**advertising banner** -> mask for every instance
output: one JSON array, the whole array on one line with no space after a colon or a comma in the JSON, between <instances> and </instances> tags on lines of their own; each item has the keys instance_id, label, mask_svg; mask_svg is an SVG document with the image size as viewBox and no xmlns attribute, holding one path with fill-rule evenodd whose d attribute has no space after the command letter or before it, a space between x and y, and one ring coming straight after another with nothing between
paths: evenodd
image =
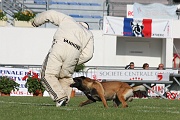
<instances>
[{"instance_id":1,"label":"advertising banner","mask_svg":"<svg viewBox=\"0 0 180 120\"><path fill-rule=\"evenodd\" d=\"M25 80L21 79L28 74L28 72L32 71L33 72L38 74L40 78L40 71L36 70L26 69L16 68L12 68L0 67L0 76L6 76L10 77L16 82L19 84L20 84L19 89L18 91L12 91L10 94L10 96L33 96L33 94L29 93L26 87L25 88L26 78ZM75 72L73 75L73 77L84 76L86 76L85 73L81 72ZM49 96L48 92L46 90L43 95L44 96ZM77 92L81 92L75 88L73 89L76 89Z\"/></svg>"},{"instance_id":2,"label":"advertising banner","mask_svg":"<svg viewBox=\"0 0 180 120\"><path fill-rule=\"evenodd\" d=\"M16 82L19 84L20 84L19 89L19 91L12 91L10 95L11 96L32 96L32 94L28 93L27 88L25 88L25 86L26 80L22 80L23 77L27 75L30 70L28 69L12 68L0 67L0 76L6 76L10 77ZM38 74L39 76L39 71L32 71Z\"/></svg>"},{"instance_id":3,"label":"advertising banner","mask_svg":"<svg viewBox=\"0 0 180 120\"><path fill-rule=\"evenodd\" d=\"M138 19L130 18L118 17L108 16L104 16L103 23L103 33L108 35L125 36L145 37L150 38L171 38L172 24L172 20L168 19Z\"/></svg>"},{"instance_id":4,"label":"advertising banner","mask_svg":"<svg viewBox=\"0 0 180 120\"><path fill-rule=\"evenodd\" d=\"M172 73L178 73L178 71L176 70L96 70L94 73L94 74L96 77L96 79L106 79L115 80L119 80L123 81L124 80L141 80L145 81L149 80L162 81L169 81L169 74Z\"/></svg>"},{"instance_id":5,"label":"advertising banner","mask_svg":"<svg viewBox=\"0 0 180 120\"><path fill-rule=\"evenodd\" d=\"M123 80L135 80L146 81L150 80L159 81L169 81L169 77L170 73L178 73L178 70L94 70L93 73L89 74L89 78L90 77L97 80L101 82L101 81L105 80L110 81L122 81L123 83ZM154 91L158 91L162 96L165 92L166 90L165 88L164 90L165 86L164 84L156 84L154 87L154 84L152 88ZM180 92L179 89L175 91L171 91L167 93L167 98L169 99L173 99L178 96ZM148 90L148 95L151 96L159 96L156 93L150 90ZM140 97L139 95L135 95L136 97Z\"/></svg>"},{"instance_id":6,"label":"advertising banner","mask_svg":"<svg viewBox=\"0 0 180 120\"><path fill-rule=\"evenodd\" d=\"M84 73L82 72L73 74L73 77L84 76L90 77L90 78L98 80L101 82L104 79L116 80L120 81L127 80L142 80L142 81L146 80L165 81L169 81L169 74L172 73L178 73L178 71L176 70L95 70L92 72ZM27 88L25 88L25 86L26 80L23 80L22 78L27 75L29 71L32 71L32 70L29 69L13 68L0 67L0 76L6 76L10 77L19 84L20 84L19 89L18 91L12 91L10 95L13 96L32 96L32 94L28 93ZM164 85L162 84L161 84L154 86L152 89L159 91L161 91L162 94L164 94ZM168 95L169 99L175 97L173 97L174 95L178 96L179 95L179 91L174 91L173 94L168 93ZM156 95L154 92L150 91L148 91L149 95L153 96L157 96ZM33 70L33 72L38 73L36 74L40 75L40 72L36 70ZM46 90L43 96L49 96L49 95ZM76 89L75 88L76 92L82 92Z\"/></svg>"}]
</instances>

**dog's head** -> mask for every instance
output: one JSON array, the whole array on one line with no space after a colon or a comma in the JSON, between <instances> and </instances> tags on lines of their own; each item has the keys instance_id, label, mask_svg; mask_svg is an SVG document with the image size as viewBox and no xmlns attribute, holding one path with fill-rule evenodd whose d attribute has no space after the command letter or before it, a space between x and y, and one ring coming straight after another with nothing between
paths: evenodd
<instances>
[{"instance_id":1,"label":"dog's head","mask_svg":"<svg viewBox=\"0 0 180 120\"><path fill-rule=\"evenodd\" d=\"M92 80L90 78L83 76L79 77L77 77L73 78L74 83L71 84L70 87L74 87L82 91L84 91L86 88L87 90L87 88L91 83Z\"/></svg>"}]
</instances>

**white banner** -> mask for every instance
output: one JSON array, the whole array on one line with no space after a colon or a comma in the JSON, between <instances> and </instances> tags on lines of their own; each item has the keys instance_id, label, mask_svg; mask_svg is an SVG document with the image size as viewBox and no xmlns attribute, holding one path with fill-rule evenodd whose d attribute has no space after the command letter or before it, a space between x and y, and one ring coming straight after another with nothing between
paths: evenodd
<instances>
[{"instance_id":1,"label":"white banner","mask_svg":"<svg viewBox=\"0 0 180 120\"><path fill-rule=\"evenodd\" d=\"M100 79L103 80L101 79L117 80L122 80L120 81L127 80L146 80L147 82L147 80L164 81L169 81L169 74L172 73L178 73L178 71L176 70L96 70L93 77L96 79Z\"/></svg>"},{"instance_id":2,"label":"white banner","mask_svg":"<svg viewBox=\"0 0 180 120\"><path fill-rule=\"evenodd\" d=\"M133 10L133 5L129 5L131 4L127 5L126 13L126 17L129 18L133 18L134 15Z\"/></svg>"},{"instance_id":3,"label":"white banner","mask_svg":"<svg viewBox=\"0 0 180 120\"><path fill-rule=\"evenodd\" d=\"M163 38L171 38L172 24L172 20L164 19L138 19L128 18L118 17L108 16L104 16L103 22L103 33L109 35L126 36L144 37Z\"/></svg>"},{"instance_id":4,"label":"white banner","mask_svg":"<svg viewBox=\"0 0 180 120\"><path fill-rule=\"evenodd\" d=\"M72 77L85 76L95 79L96 79L100 81L104 79L119 80L151 80L164 81L168 81L169 79L169 74L172 73L178 73L178 71L176 70L94 70L94 72L88 72L87 74L83 73L74 73ZM22 78L31 70L29 69L11 68L0 67L0 76L7 76L12 77L19 85L20 83L19 91L12 91L10 95L13 96L32 96L32 94L28 93L27 88L25 88L25 86L26 80L22 80ZM155 89L156 91L156 89L160 90L164 88L164 85L159 85L152 88ZM151 91L149 91L149 94L152 95L157 95ZM49 95L45 90L44 96L49 96ZM39 74L39 71L34 71L34 70L32 71ZM82 91L78 91L76 88L76 92L80 92ZM162 95L164 92L165 91L162 91ZM176 96L178 95L177 93Z\"/></svg>"},{"instance_id":5,"label":"white banner","mask_svg":"<svg viewBox=\"0 0 180 120\"><path fill-rule=\"evenodd\" d=\"M27 73L31 70L27 69L13 68L0 67L0 76L7 76L12 78L16 82L19 84L20 84L19 89L19 91L12 91L10 95L11 96L32 96L32 94L28 93L27 87L26 89L25 86L26 80L22 80L22 79L26 74L27 76ZM32 71L36 73L39 74L39 71L34 71L34 70Z\"/></svg>"},{"instance_id":6,"label":"white banner","mask_svg":"<svg viewBox=\"0 0 180 120\"><path fill-rule=\"evenodd\" d=\"M101 82L103 80L107 80L109 79L110 81L113 80L121 81L126 80L137 80L146 81L150 80L159 81L169 81L169 74L172 73L178 73L178 70L95 70L90 77L90 74L89 77L97 80ZM154 90L160 92L161 95L163 95L165 91L164 89L165 85L163 84L157 84L153 87L151 88ZM168 99L173 99L171 98L176 97L180 94L177 93L180 93L179 89L176 90L178 91L174 91L173 94L175 96L172 96L169 92L168 95L167 93ZM150 90L148 90L148 95L151 96L159 96L156 93Z\"/></svg>"},{"instance_id":7,"label":"white banner","mask_svg":"<svg viewBox=\"0 0 180 120\"><path fill-rule=\"evenodd\" d=\"M40 75L40 71L28 69L12 68L0 67L0 76L7 76L13 78L15 82L18 82L16 83L20 84L19 89L18 91L12 91L10 94L10 96L34 96L28 92L27 88L25 88L25 86L26 80L22 80L23 77L30 71L32 71L38 74L39 75ZM85 76L85 73L81 72L76 73L76 71L73 75L73 77L84 76ZM46 90L43 95L44 96L49 96L48 92ZM78 91L77 88L76 91Z\"/></svg>"},{"instance_id":8,"label":"white banner","mask_svg":"<svg viewBox=\"0 0 180 120\"><path fill-rule=\"evenodd\" d=\"M158 3L156 3L145 5L137 3L134 3L133 6L133 16L134 14L133 18L144 18L159 19L178 19L178 16L176 15L176 11L178 7L177 5L173 5L171 6Z\"/></svg>"}]
</instances>

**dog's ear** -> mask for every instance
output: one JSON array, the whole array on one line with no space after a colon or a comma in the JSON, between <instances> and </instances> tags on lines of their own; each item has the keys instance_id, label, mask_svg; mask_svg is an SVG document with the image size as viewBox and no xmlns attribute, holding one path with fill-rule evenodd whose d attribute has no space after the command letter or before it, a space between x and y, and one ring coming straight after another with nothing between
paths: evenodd
<instances>
[{"instance_id":1,"label":"dog's ear","mask_svg":"<svg viewBox=\"0 0 180 120\"><path fill-rule=\"evenodd\" d=\"M72 79L74 80L84 80L86 78L83 76L79 76L81 77L76 77Z\"/></svg>"},{"instance_id":2,"label":"dog's ear","mask_svg":"<svg viewBox=\"0 0 180 120\"><path fill-rule=\"evenodd\" d=\"M83 80L87 78L84 76L79 77Z\"/></svg>"}]
</instances>

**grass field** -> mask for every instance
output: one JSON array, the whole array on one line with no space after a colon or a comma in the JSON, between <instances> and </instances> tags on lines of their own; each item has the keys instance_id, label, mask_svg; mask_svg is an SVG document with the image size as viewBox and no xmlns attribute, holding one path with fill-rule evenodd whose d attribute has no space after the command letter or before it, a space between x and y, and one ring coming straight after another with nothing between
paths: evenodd
<instances>
[{"instance_id":1,"label":"grass field","mask_svg":"<svg viewBox=\"0 0 180 120\"><path fill-rule=\"evenodd\" d=\"M122 108L116 108L112 107L112 101L108 102L109 108L107 109L104 108L101 102L97 102L83 107L77 107L80 102L85 100L87 99L83 96L73 97L67 107L55 108L55 103L48 97L16 97L10 96L12 97L0 97L0 120L180 120L180 102L179 100L175 100L153 99L136 99L131 102L128 103L129 107L124 109Z\"/></svg>"}]
</instances>

